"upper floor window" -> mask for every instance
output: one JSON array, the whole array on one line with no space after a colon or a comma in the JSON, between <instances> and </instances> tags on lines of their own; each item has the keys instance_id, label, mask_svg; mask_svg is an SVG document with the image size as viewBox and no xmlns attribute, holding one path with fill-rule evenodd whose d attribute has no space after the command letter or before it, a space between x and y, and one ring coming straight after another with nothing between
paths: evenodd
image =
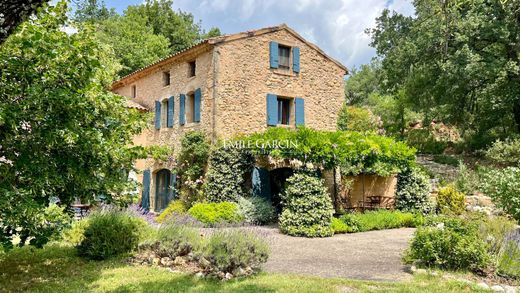
<instances>
[{"instance_id":1,"label":"upper floor window","mask_svg":"<svg viewBox=\"0 0 520 293\"><path fill-rule=\"evenodd\" d=\"M290 51L291 51L290 47L281 45L278 46L279 64L279 68L286 69L290 69Z\"/></svg>"},{"instance_id":2,"label":"upper floor window","mask_svg":"<svg viewBox=\"0 0 520 293\"><path fill-rule=\"evenodd\" d=\"M165 71L164 73L163 71L163 86L167 86L170 85L170 73L169 71Z\"/></svg>"},{"instance_id":3,"label":"upper floor window","mask_svg":"<svg viewBox=\"0 0 520 293\"><path fill-rule=\"evenodd\" d=\"M192 77L196 75L196 61L195 60L188 63L189 65L188 77Z\"/></svg>"},{"instance_id":4,"label":"upper floor window","mask_svg":"<svg viewBox=\"0 0 520 293\"><path fill-rule=\"evenodd\" d=\"M291 104L292 100L289 98L279 97L277 98L278 106L278 124L289 125L291 110Z\"/></svg>"},{"instance_id":5,"label":"upper floor window","mask_svg":"<svg viewBox=\"0 0 520 293\"><path fill-rule=\"evenodd\" d=\"M136 98L136 93L137 95L136 89L136 85L132 85L131 92L131 96L132 98Z\"/></svg>"}]
</instances>

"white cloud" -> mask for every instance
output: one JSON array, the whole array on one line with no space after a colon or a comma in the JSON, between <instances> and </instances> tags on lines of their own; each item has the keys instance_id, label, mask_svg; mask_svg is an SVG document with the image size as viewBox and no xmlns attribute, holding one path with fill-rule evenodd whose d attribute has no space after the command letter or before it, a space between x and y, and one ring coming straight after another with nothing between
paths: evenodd
<instances>
[{"instance_id":1,"label":"white cloud","mask_svg":"<svg viewBox=\"0 0 520 293\"><path fill-rule=\"evenodd\" d=\"M365 29L375 26L375 18L379 16L384 8L388 8L407 15L413 15L414 10L410 0L303 0L212 0L195 1L191 0L178 0L173 3L176 8L193 13L196 18L202 20L203 28L219 27L223 33L227 34L286 23L310 41L316 44L333 57L339 60L349 68L368 62L375 54L375 50L369 46L370 37L364 33Z\"/></svg>"}]
</instances>

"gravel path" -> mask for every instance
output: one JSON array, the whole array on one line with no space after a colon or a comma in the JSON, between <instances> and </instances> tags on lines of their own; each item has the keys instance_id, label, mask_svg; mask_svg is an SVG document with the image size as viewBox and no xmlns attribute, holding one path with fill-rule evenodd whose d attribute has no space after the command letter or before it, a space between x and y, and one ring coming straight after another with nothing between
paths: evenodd
<instances>
[{"instance_id":1,"label":"gravel path","mask_svg":"<svg viewBox=\"0 0 520 293\"><path fill-rule=\"evenodd\" d=\"M250 229L259 234L269 242L271 247L271 254L264 268L267 272L286 273L331 277L392 281L405 279L411 275L403 271L405 266L401 262L402 252L406 249L414 231L412 228L407 228L338 235L328 238L308 238L292 237L281 234L276 227L255 227Z\"/></svg>"}]
</instances>

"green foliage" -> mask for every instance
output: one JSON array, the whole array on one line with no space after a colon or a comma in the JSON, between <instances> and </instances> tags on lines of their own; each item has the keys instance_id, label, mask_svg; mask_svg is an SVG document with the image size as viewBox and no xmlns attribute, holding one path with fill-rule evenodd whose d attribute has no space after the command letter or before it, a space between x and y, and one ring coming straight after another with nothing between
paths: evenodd
<instances>
[{"instance_id":1,"label":"green foliage","mask_svg":"<svg viewBox=\"0 0 520 293\"><path fill-rule=\"evenodd\" d=\"M486 245L483 240L479 235L477 227L474 223L469 223L459 219L446 219L436 226L431 226L419 227L414 234L409 250L404 258L409 262L416 262L421 265L431 267L454 270L470 270L476 272L480 272L487 269L491 258L487 250Z\"/></svg>"},{"instance_id":2,"label":"green foliage","mask_svg":"<svg viewBox=\"0 0 520 293\"><path fill-rule=\"evenodd\" d=\"M136 249L140 239L147 224L144 220L131 216L127 213L115 211L104 211L91 214L88 219L88 224L84 232L84 237L81 242L77 247L79 255L95 260L101 260L131 252Z\"/></svg>"},{"instance_id":3,"label":"green foliage","mask_svg":"<svg viewBox=\"0 0 520 293\"><path fill-rule=\"evenodd\" d=\"M481 239L485 239L487 244L489 253L493 256L499 255L504 249L507 242L507 238L511 232L515 229L516 223L508 218L500 216L489 217L486 215L482 215L478 220L470 219L473 221L478 221L479 225L479 232Z\"/></svg>"},{"instance_id":4,"label":"green foliage","mask_svg":"<svg viewBox=\"0 0 520 293\"><path fill-rule=\"evenodd\" d=\"M74 20L80 22L88 22L92 23L101 21L113 17L117 15L114 8L107 8L104 1L90 0L85 0L77 3L74 13Z\"/></svg>"},{"instance_id":5,"label":"green foliage","mask_svg":"<svg viewBox=\"0 0 520 293\"><path fill-rule=\"evenodd\" d=\"M508 167L503 169L490 169L484 172L481 179L481 188L484 193L492 198L493 202L500 208L512 216L515 220L520 221L520 197L518 196L520 193L520 168L514 167Z\"/></svg>"},{"instance_id":6,"label":"green foliage","mask_svg":"<svg viewBox=\"0 0 520 293\"><path fill-rule=\"evenodd\" d=\"M171 216L175 214L180 215L180 214L184 214L188 211L184 202L180 200L172 200L174 201L170 202L166 209L158 216L157 216L156 220L158 223L162 223L166 220Z\"/></svg>"},{"instance_id":7,"label":"green foliage","mask_svg":"<svg viewBox=\"0 0 520 293\"><path fill-rule=\"evenodd\" d=\"M232 202L221 202L219 203L196 203L188 210L188 214L208 226L214 226L218 224L233 223L240 223L243 219L239 212L237 204Z\"/></svg>"},{"instance_id":8,"label":"green foliage","mask_svg":"<svg viewBox=\"0 0 520 293\"><path fill-rule=\"evenodd\" d=\"M497 270L500 275L516 279L520 278L520 262L518 261L520 258L520 242L519 244L520 237L518 229L510 234L511 236L506 237L504 245L502 250L498 257L498 261Z\"/></svg>"},{"instance_id":9,"label":"green foliage","mask_svg":"<svg viewBox=\"0 0 520 293\"><path fill-rule=\"evenodd\" d=\"M239 212L243 217L245 222L249 224L262 225L272 223L276 218L276 212L271 202L262 197L256 196L252 196L250 197L242 197L238 200L238 204Z\"/></svg>"},{"instance_id":10,"label":"green foliage","mask_svg":"<svg viewBox=\"0 0 520 293\"><path fill-rule=\"evenodd\" d=\"M430 199L430 185L428 176L419 169L417 168L410 168L398 174L397 188L396 193L396 208L402 211L412 212L429 213L433 211L434 207Z\"/></svg>"},{"instance_id":11,"label":"green foliage","mask_svg":"<svg viewBox=\"0 0 520 293\"><path fill-rule=\"evenodd\" d=\"M331 227L334 232L334 234L338 234L352 232L350 228L345 222L340 219L336 218L332 218L331 225Z\"/></svg>"},{"instance_id":12,"label":"green foliage","mask_svg":"<svg viewBox=\"0 0 520 293\"><path fill-rule=\"evenodd\" d=\"M430 129L426 129L420 128L422 129L413 129L409 130L407 134L406 141L408 145L412 146L418 150L418 152L426 154L442 154L447 147L448 146L447 142L440 140L436 139Z\"/></svg>"},{"instance_id":13,"label":"green foliage","mask_svg":"<svg viewBox=\"0 0 520 293\"><path fill-rule=\"evenodd\" d=\"M174 260L178 256L185 256L192 252L198 252L202 247L202 239L200 233L191 227L174 223L168 223L160 227L157 234L157 242L146 242L139 247L140 250L147 249L151 249L160 257L169 257Z\"/></svg>"},{"instance_id":14,"label":"green foliage","mask_svg":"<svg viewBox=\"0 0 520 293\"><path fill-rule=\"evenodd\" d=\"M204 181L204 177L209 155L210 147L205 134L199 131L190 131L184 135L181 141L181 149L178 155L177 162L178 160L177 173L181 180L180 191L180 198L186 203L188 207L194 203L192 202L203 200L202 185Z\"/></svg>"},{"instance_id":15,"label":"green foliage","mask_svg":"<svg viewBox=\"0 0 520 293\"><path fill-rule=\"evenodd\" d=\"M100 45L91 30L85 29L73 34L64 33L61 29L69 24L66 18L66 5L61 1L53 8L45 8L34 18L22 24L17 32L11 35L0 48L0 126L0 210L0 242L8 245L15 236L20 236L22 246L31 238L36 245L42 245L48 238L39 232L42 212L49 204L51 198L59 198L60 205L68 206L76 197L88 203L101 194L109 202L125 204L131 201L129 190L135 190L135 183L128 181L127 175L136 159L146 157L145 148L132 145L132 140L146 125L146 118L134 109L125 108L125 98L109 92L115 68L111 51Z\"/></svg>"},{"instance_id":16,"label":"green foliage","mask_svg":"<svg viewBox=\"0 0 520 293\"><path fill-rule=\"evenodd\" d=\"M345 104L341 110L338 116L338 122L337 122L339 130L346 130L362 132L370 132L377 133L381 131L382 127L382 123L379 117L375 116L369 109L359 107L349 106Z\"/></svg>"},{"instance_id":17,"label":"green foliage","mask_svg":"<svg viewBox=\"0 0 520 293\"><path fill-rule=\"evenodd\" d=\"M459 214L463 213L465 210L465 194L457 190L453 184L451 184L446 186L439 189L437 196L437 211L444 213L448 213Z\"/></svg>"},{"instance_id":18,"label":"green foliage","mask_svg":"<svg viewBox=\"0 0 520 293\"><path fill-rule=\"evenodd\" d=\"M420 214L406 213L398 211L380 210L375 211L369 211L364 213L354 214L344 214L338 219L345 224L347 228L345 232L349 233L362 232L376 230L391 229L405 227L418 227L424 223L424 217Z\"/></svg>"},{"instance_id":19,"label":"green foliage","mask_svg":"<svg viewBox=\"0 0 520 293\"><path fill-rule=\"evenodd\" d=\"M240 148L220 146L220 147L213 149L209 157L209 166L204 187L204 193L206 200L213 202L218 202L227 201L238 202L240 198L246 197L248 193L244 184L246 178L245 174L250 174L254 164L254 158L250 152Z\"/></svg>"},{"instance_id":20,"label":"green foliage","mask_svg":"<svg viewBox=\"0 0 520 293\"><path fill-rule=\"evenodd\" d=\"M492 160L497 163L507 165L516 166L520 166L520 138L516 138L518 139L501 141L499 140L495 141L491 147L486 151L486 157Z\"/></svg>"},{"instance_id":21,"label":"green foliage","mask_svg":"<svg viewBox=\"0 0 520 293\"><path fill-rule=\"evenodd\" d=\"M415 150L391 138L373 134L362 134L357 132L333 131L320 131L302 127L295 130L283 128L270 128L262 133L256 133L241 139L241 143L250 147L254 155L269 155L276 158L293 158L298 160L322 165L328 169L341 165L343 174L353 174L366 173L386 176L399 173L415 162ZM277 147L280 143L284 147Z\"/></svg>"},{"instance_id":22,"label":"green foliage","mask_svg":"<svg viewBox=\"0 0 520 293\"><path fill-rule=\"evenodd\" d=\"M454 184L457 189L458 190L466 194L472 194L478 191L480 183L480 177L479 172L470 169L460 160L457 176L455 179Z\"/></svg>"},{"instance_id":23,"label":"green foliage","mask_svg":"<svg viewBox=\"0 0 520 293\"><path fill-rule=\"evenodd\" d=\"M331 225L333 209L331 200L321 179L298 173L287 179L287 184L285 189L281 196L283 209L279 219L280 230L284 233L293 236L318 237L324 237L331 236L333 232Z\"/></svg>"},{"instance_id":24,"label":"green foliage","mask_svg":"<svg viewBox=\"0 0 520 293\"><path fill-rule=\"evenodd\" d=\"M136 14L131 10L127 10L124 16L117 15L104 20L99 23L97 36L100 43L105 44L113 49L116 59L122 66L118 73L121 77L146 66L158 60L167 56L170 52L168 48L169 42L165 36L154 34L153 29L147 23L147 18L143 15Z\"/></svg>"},{"instance_id":25,"label":"green foliage","mask_svg":"<svg viewBox=\"0 0 520 293\"><path fill-rule=\"evenodd\" d=\"M204 258L209 261L211 270L226 273L233 273L240 269L250 268L254 270L259 270L261 265L266 262L269 255L269 248L266 242L255 234L242 231L227 230L220 230L211 235L205 246L203 254Z\"/></svg>"},{"instance_id":26,"label":"green foliage","mask_svg":"<svg viewBox=\"0 0 520 293\"><path fill-rule=\"evenodd\" d=\"M442 155L437 155L433 156L433 161L440 164L443 164L457 167L458 165L459 167L459 159L458 159L455 157L447 155L443 155L441 154Z\"/></svg>"},{"instance_id":27,"label":"green foliage","mask_svg":"<svg viewBox=\"0 0 520 293\"><path fill-rule=\"evenodd\" d=\"M386 10L377 18L375 27L369 31L372 37L372 46L376 48L381 64L379 79L385 81L380 83L381 91L393 94L399 92L403 93L411 108L423 112L427 122L436 119L459 126L464 130L469 130L472 136L481 136L486 133L496 138L520 131L520 76L518 51L520 26L518 18L519 1L498 1L476 0L474 1L414 1L415 16L407 16Z\"/></svg>"},{"instance_id":28,"label":"green foliage","mask_svg":"<svg viewBox=\"0 0 520 293\"><path fill-rule=\"evenodd\" d=\"M69 244L73 246L77 246L84 240L85 236L85 231L87 228L89 224L89 218L79 220L73 222L70 228L67 229L62 232L62 239L64 242Z\"/></svg>"},{"instance_id":29,"label":"green foliage","mask_svg":"<svg viewBox=\"0 0 520 293\"><path fill-rule=\"evenodd\" d=\"M378 71L381 65L375 61L371 62L371 63L362 65L358 68L352 68L350 73L350 77L346 80L345 85L345 93L346 101L348 105L356 105L365 104L369 98L370 95L374 93L378 93L380 90L379 86L380 82L380 75Z\"/></svg>"}]
</instances>

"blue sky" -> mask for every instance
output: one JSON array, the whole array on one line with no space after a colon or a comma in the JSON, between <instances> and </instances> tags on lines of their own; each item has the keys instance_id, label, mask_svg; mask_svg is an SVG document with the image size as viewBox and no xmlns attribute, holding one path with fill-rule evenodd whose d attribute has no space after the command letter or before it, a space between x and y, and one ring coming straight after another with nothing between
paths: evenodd
<instances>
[{"instance_id":1,"label":"blue sky","mask_svg":"<svg viewBox=\"0 0 520 293\"><path fill-rule=\"evenodd\" d=\"M364 33L364 29L375 26L375 19L385 7L411 16L414 10L410 0L174 0L174 8L192 13L196 19L201 21L202 27L207 30L212 27L219 27L223 33L227 34L250 30L285 23L300 33L303 37L319 46L327 53L341 62L349 68L369 62L375 54L374 48L369 47L370 38ZM128 5L139 4L143 0L104 0L108 7L114 7L118 12L122 12Z\"/></svg>"}]
</instances>

